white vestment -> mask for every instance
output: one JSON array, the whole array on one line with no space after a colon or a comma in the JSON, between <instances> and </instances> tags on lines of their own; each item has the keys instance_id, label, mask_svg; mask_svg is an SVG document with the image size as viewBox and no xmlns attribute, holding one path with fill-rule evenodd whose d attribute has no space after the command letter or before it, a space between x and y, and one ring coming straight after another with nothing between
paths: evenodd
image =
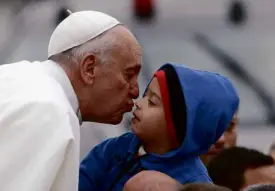
<instances>
[{"instance_id":1,"label":"white vestment","mask_svg":"<svg viewBox=\"0 0 275 191\"><path fill-rule=\"evenodd\" d=\"M16 63L10 64L0 66L0 191L77 191L78 183L79 157L79 141L80 122L77 114L78 110L78 101L69 79L63 69L55 63L51 61L39 62L33 62L24 61Z\"/></svg>"}]
</instances>

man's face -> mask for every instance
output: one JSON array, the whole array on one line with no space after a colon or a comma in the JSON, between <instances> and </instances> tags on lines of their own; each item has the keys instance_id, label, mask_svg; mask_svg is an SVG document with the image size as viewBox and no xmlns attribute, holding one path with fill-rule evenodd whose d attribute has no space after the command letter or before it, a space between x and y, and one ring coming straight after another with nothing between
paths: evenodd
<instances>
[{"instance_id":1,"label":"man's face","mask_svg":"<svg viewBox=\"0 0 275 191\"><path fill-rule=\"evenodd\" d=\"M168 133L167 132L166 124L160 89L158 82L155 77L151 82L148 88L144 97L139 99L136 103L136 109L133 114L134 116L131 127L132 131L143 141L153 142L156 140L163 140L163 141L167 140Z\"/></svg>"},{"instance_id":2,"label":"man's face","mask_svg":"<svg viewBox=\"0 0 275 191\"><path fill-rule=\"evenodd\" d=\"M224 135L225 142L224 147L227 148L228 148L236 146L237 142L237 133L238 117L236 113L233 117L233 118L229 126L225 132Z\"/></svg>"},{"instance_id":3,"label":"man's face","mask_svg":"<svg viewBox=\"0 0 275 191\"><path fill-rule=\"evenodd\" d=\"M271 165L271 166L262 167L254 169L250 169L246 170L244 175L245 179L245 183L244 188L245 188L251 185L258 184L275 184L275 165Z\"/></svg>"},{"instance_id":4,"label":"man's face","mask_svg":"<svg viewBox=\"0 0 275 191\"><path fill-rule=\"evenodd\" d=\"M274 150L273 151L272 150L270 154L271 156L275 161L275 150Z\"/></svg>"},{"instance_id":5,"label":"man's face","mask_svg":"<svg viewBox=\"0 0 275 191\"><path fill-rule=\"evenodd\" d=\"M235 114L229 126L224 133L216 143L217 144L212 145L207 154L203 155L202 157L203 161L204 161L207 163L215 156L224 149L236 146L237 140L237 132L238 118L237 114Z\"/></svg>"},{"instance_id":6,"label":"man's face","mask_svg":"<svg viewBox=\"0 0 275 191\"><path fill-rule=\"evenodd\" d=\"M113 124L117 124L121 122L123 117L123 114L131 111L134 105L133 99L137 98L139 94L138 80L138 76L140 71L142 59L140 46L136 42L136 45L128 49L123 51L119 49L112 51L111 55L110 55L112 59L107 63L101 63L97 64L93 72L94 76L93 84L89 88L91 91L88 93L90 97L90 101L87 101L91 107L87 109L88 110L88 116L92 116L92 121L96 122Z\"/></svg>"}]
</instances>

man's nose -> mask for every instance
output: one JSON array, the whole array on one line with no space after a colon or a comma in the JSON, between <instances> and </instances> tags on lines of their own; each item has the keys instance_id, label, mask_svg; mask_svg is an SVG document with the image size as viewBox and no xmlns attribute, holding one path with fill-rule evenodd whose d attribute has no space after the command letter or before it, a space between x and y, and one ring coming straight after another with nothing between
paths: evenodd
<instances>
[{"instance_id":1,"label":"man's nose","mask_svg":"<svg viewBox=\"0 0 275 191\"><path fill-rule=\"evenodd\" d=\"M130 90L130 94L132 98L133 99L137 99L139 96L139 87L137 82L136 82L131 86Z\"/></svg>"}]
</instances>

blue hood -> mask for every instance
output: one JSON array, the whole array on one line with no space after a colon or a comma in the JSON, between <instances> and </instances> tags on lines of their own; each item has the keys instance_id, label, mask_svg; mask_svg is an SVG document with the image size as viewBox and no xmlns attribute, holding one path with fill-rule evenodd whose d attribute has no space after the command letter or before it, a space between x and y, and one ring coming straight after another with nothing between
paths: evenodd
<instances>
[{"instance_id":1,"label":"blue hood","mask_svg":"<svg viewBox=\"0 0 275 191\"><path fill-rule=\"evenodd\" d=\"M181 64L169 64L169 63L162 66L159 70L160 70L169 65L173 67L177 73L185 100L187 117L186 131L186 135L182 143L180 148L169 152L163 155L149 154L153 157L156 157L160 159L178 157L182 158L196 156L206 153L211 145L217 141L228 127L239 105L239 99L235 89L229 79L216 73L191 69Z\"/></svg>"}]
</instances>

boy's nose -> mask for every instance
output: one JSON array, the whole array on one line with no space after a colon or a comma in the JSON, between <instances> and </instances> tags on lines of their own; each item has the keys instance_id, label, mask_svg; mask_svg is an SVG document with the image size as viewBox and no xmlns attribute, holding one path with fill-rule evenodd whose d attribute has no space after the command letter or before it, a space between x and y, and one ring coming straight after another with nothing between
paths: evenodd
<instances>
[{"instance_id":1,"label":"boy's nose","mask_svg":"<svg viewBox=\"0 0 275 191\"><path fill-rule=\"evenodd\" d=\"M140 98L136 100L135 105L137 109L140 109L141 107L141 98Z\"/></svg>"}]
</instances>

